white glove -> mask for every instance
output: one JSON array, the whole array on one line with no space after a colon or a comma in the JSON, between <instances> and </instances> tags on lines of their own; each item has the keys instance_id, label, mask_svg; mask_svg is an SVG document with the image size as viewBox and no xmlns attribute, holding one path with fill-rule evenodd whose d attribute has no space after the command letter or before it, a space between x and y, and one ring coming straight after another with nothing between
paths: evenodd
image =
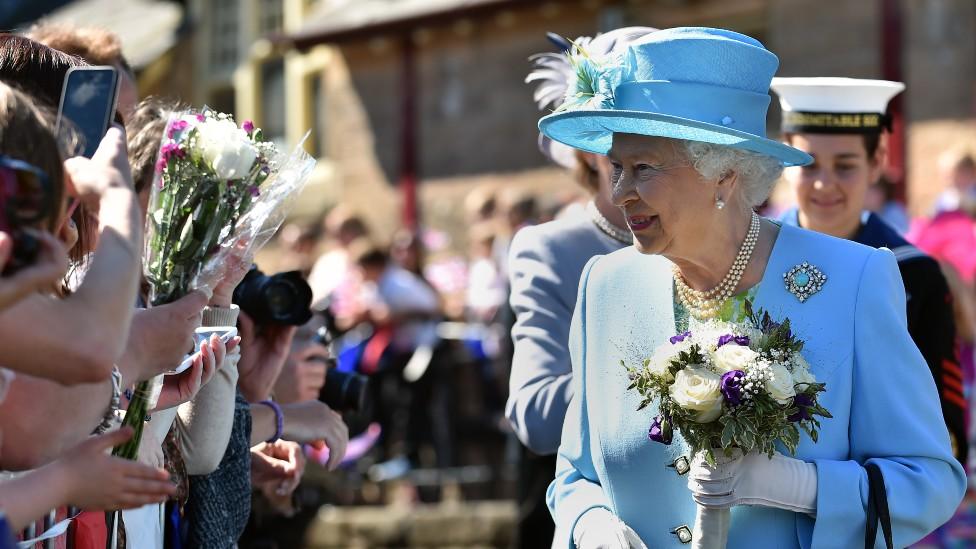
<instances>
[{"instance_id":1,"label":"white glove","mask_svg":"<svg viewBox=\"0 0 976 549\"><path fill-rule=\"evenodd\" d=\"M756 505L815 515L816 509L818 479L816 465L798 459L787 457L777 453L770 459L765 454L753 452L744 456L736 449L731 457L726 457L722 451L715 450L717 467L711 467L700 454L693 459L689 473L688 486L696 503L709 508L727 508L737 505Z\"/></svg>"},{"instance_id":2,"label":"white glove","mask_svg":"<svg viewBox=\"0 0 976 549\"><path fill-rule=\"evenodd\" d=\"M606 508L594 508L587 511L578 519L573 532L574 543L577 549L648 549L634 531Z\"/></svg>"}]
</instances>

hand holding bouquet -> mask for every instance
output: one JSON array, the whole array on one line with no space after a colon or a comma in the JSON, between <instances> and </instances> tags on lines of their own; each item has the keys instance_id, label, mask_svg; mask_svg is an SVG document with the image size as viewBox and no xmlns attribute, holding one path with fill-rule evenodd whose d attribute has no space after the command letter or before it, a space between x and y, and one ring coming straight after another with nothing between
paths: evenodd
<instances>
[{"instance_id":1,"label":"hand holding bouquet","mask_svg":"<svg viewBox=\"0 0 976 549\"><path fill-rule=\"evenodd\" d=\"M766 312L754 311L746 300L744 317L738 322L708 322L691 331L676 335L659 347L639 368L628 368L632 386L642 397L639 410L656 401L659 411L650 428L649 437L652 441L670 445L677 430L693 454L715 467L719 459L754 452L774 456L776 443L781 442L792 455L799 444L801 429L816 443L820 426L819 417L832 417L817 401L826 386L817 382L801 352L804 344L791 331L789 321L775 322ZM728 511L698 508L698 523L704 520L724 525L725 531L717 534L727 535ZM698 524L696 530L711 532L722 529ZM712 540L696 540L709 546L725 546Z\"/></svg>"},{"instance_id":2,"label":"hand holding bouquet","mask_svg":"<svg viewBox=\"0 0 976 549\"><path fill-rule=\"evenodd\" d=\"M251 254L271 237L283 220L290 201L304 185L315 163L299 146L291 155L284 154L247 120L240 128L229 115L206 109L201 112L183 112L170 119L161 143L153 189L148 208L144 268L151 287L150 298L152 306L169 303L196 289L213 290L224 271L223 265L233 258ZM130 402L124 424L134 427L136 433L128 443L115 449L115 455L134 458L138 448L144 417L158 394L159 382L157 378L138 385Z\"/></svg>"}]
</instances>

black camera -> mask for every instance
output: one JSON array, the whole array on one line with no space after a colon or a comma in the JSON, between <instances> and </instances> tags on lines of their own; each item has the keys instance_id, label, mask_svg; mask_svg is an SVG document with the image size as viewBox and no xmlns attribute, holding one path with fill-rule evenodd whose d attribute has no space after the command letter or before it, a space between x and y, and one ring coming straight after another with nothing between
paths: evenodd
<instances>
[{"instance_id":1,"label":"black camera","mask_svg":"<svg viewBox=\"0 0 976 549\"><path fill-rule=\"evenodd\" d=\"M54 192L47 175L37 167L20 160L0 155L0 229L10 234L14 241L13 250L2 274L8 275L34 263L41 249L39 240L22 228L38 223L54 211Z\"/></svg>"},{"instance_id":2,"label":"black camera","mask_svg":"<svg viewBox=\"0 0 976 549\"><path fill-rule=\"evenodd\" d=\"M330 367L325 385L320 392L319 399L334 410L341 412L366 412L369 402L368 397L369 378L360 374L341 372L335 369L335 359L329 359L328 363ZM329 347L336 333L334 319L328 309L321 311L325 319L325 325L318 329L313 342Z\"/></svg>"},{"instance_id":3,"label":"black camera","mask_svg":"<svg viewBox=\"0 0 976 549\"><path fill-rule=\"evenodd\" d=\"M256 324L303 325L313 316L310 307L312 297L312 290L299 271L290 271L267 276L254 265L250 270L233 292L233 302L252 318Z\"/></svg>"}]
</instances>

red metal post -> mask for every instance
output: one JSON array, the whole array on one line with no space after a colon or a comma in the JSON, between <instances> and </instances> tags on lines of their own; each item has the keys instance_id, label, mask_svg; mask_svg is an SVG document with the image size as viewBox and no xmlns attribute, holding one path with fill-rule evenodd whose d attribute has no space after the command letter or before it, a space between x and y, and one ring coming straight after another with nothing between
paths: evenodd
<instances>
[{"instance_id":1,"label":"red metal post","mask_svg":"<svg viewBox=\"0 0 976 549\"><path fill-rule=\"evenodd\" d=\"M416 231L419 223L417 196L417 151L416 104L418 95L415 60L415 48L411 35L406 32L402 42L402 76L401 116L400 137L400 169L398 185L402 196L403 214L402 222L404 227L412 231Z\"/></svg>"},{"instance_id":2,"label":"red metal post","mask_svg":"<svg viewBox=\"0 0 976 549\"><path fill-rule=\"evenodd\" d=\"M888 137L888 153L885 174L895 185L896 198L904 202L907 194L906 182L907 166L905 122L905 113L906 95L912 91L907 90L890 101L888 112L892 119L892 131ZM881 32L882 75L884 79L895 81L903 81L902 63L903 59L903 36L901 0L881 0L882 27Z\"/></svg>"}]
</instances>

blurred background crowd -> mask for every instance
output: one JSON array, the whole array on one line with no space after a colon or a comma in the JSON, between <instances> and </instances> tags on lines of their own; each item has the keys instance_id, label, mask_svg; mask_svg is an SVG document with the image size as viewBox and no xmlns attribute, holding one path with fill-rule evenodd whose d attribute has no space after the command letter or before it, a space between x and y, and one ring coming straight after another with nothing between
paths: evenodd
<instances>
[{"instance_id":1,"label":"blurred background crowd","mask_svg":"<svg viewBox=\"0 0 976 549\"><path fill-rule=\"evenodd\" d=\"M321 420L326 411L299 408L312 400L342 414L343 436L308 429L290 440L348 439L347 452L333 472L328 448L307 445L296 481L283 496L254 477L253 508L239 547L509 547L519 545L519 525L534 509L520 506L520 468L525 452L506 419L514 316L509 304L508 245L520 228L583 212L588 200L587 175L556 166L538 151L536 123L540 115L526 79L531 54L555 49L545 32L575 37L629 25L727 27L758 38L781 58L779 75L884 78L906 82L907 90L890 105L894 123L884 177L868 191L870 208L939 262L952 289L965 397L971 402L976 365L976 4L970 0L379 0L0 0L0 26L96 65L117 65L125 76L119 106L125 117L135 190L151 179L163 114L178 104L207 105L252 121L281 146L301 145L318 160L312 179L274 240L253 260L260 270L244 278L282 315L267 323L251 309L260 337L240 343L276 364L242 373L238 386L253 403L273 394L276 401ZM957 519L926 542L929 547L976 547L976 500L966 499ZM764 208L772 218L793 207L793 192L784 182ZM35 537L64 514L26 526L23 538ZM312 319L297 304L305 291L311 291ZM2 58L6 36L0 44L0 67L17 67L18 60ZM779 112L774 100L769 125L778 129ZM90 231L78 217L81 239Z\"/></svg>"}]
</instances>

